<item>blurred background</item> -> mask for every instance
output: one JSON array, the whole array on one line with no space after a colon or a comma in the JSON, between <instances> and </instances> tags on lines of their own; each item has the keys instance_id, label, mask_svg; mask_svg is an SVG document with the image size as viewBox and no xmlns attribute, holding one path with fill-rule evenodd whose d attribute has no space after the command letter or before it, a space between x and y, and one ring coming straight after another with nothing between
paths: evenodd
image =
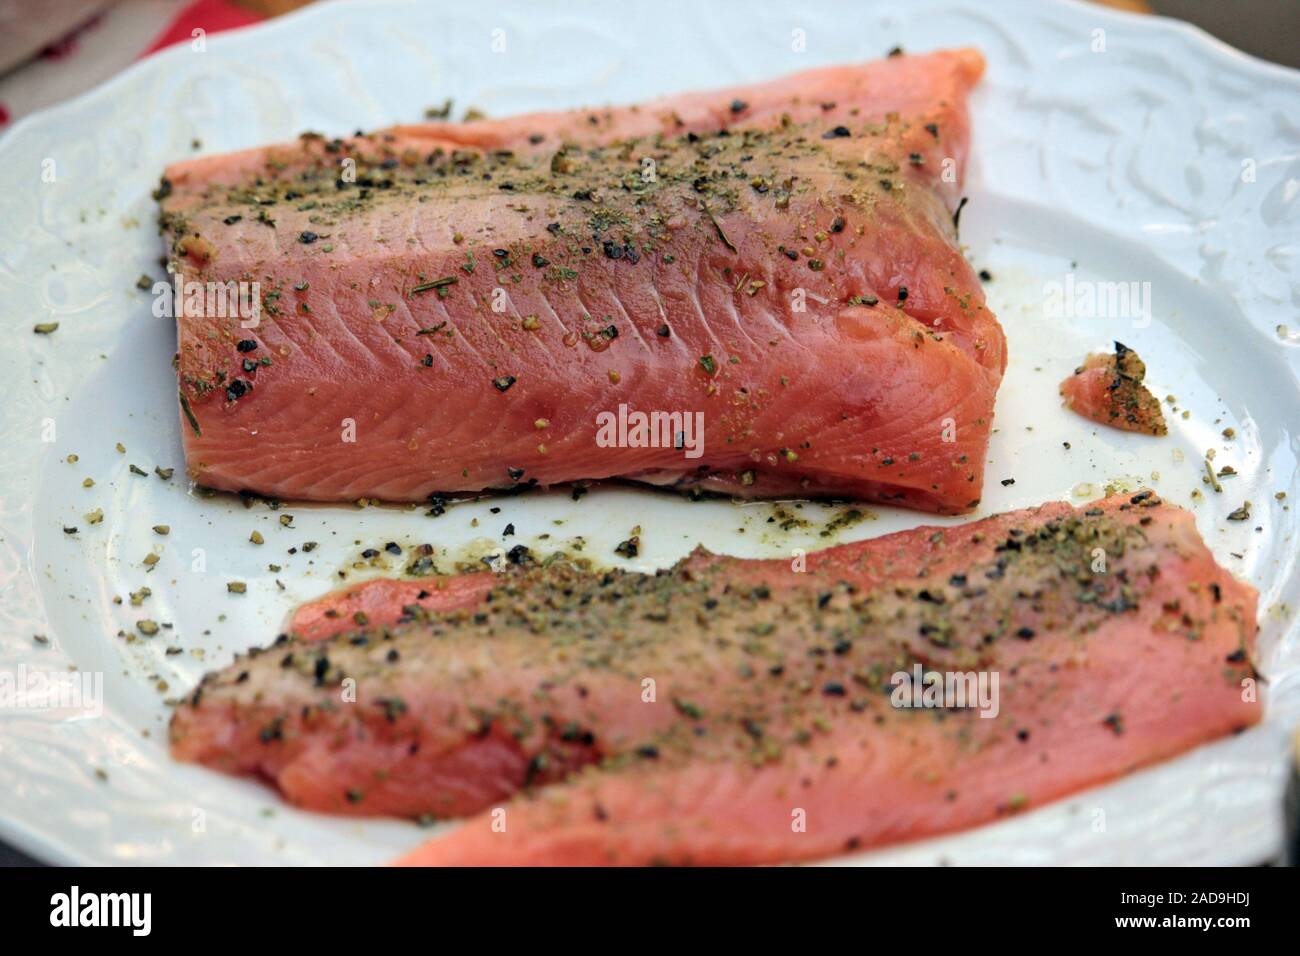
<instances>
[{"instance_id":1,"label":"blurred background","mask_svg":"<svg viewBox=\"0 0 1300 956\"><path fill-rule=\"evenodd\" d=\"M20 117L86 91L137 60L175 42L188 42L197 30L212 34L278 16L309 4L314 0L0 0L0 131ZM1284 65L1300 68L1300 0L1087 0L1103 6L1140 13L1174 17L1191 21L1236 48Z\"/></svg>"}]
</instances>

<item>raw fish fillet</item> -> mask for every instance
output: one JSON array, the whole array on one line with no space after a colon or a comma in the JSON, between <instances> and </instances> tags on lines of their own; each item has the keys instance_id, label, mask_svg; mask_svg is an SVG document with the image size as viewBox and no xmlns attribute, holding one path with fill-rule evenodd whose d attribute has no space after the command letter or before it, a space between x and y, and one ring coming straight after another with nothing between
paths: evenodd
<instances>
[{"instance_id":1,"label":"raw fish fillet","mask_svg":"<svg viewBox=\"0 0 1300 956\"><path fill-rule=\"evenodd\" d=\"M180 415L189 474L204 486L295 499L417 501L435 495L619 478L754 497L798 494L884 501L934 512L966 512L980 499L994 400L1006 361L1004 336L957 244L956 217L969 138L966 98L985 65L978 51L959 50L823 69L751 86L671 97L639 106L402 127L341 140L308 134L293 143L176 163L158 190L168 254L185 281L246 289L251 304L239 315L205 303L178 318Z\"/></svg>"},{"instance_id":2,"label":"raw fish fillet","mask_svg":"<svg viewBox=\"0 0 1300 956\"><path fill-rule=\"evenodd\" d=\"M289 637L208 676L173 716L170 741L176 758L266 779L298 806L340 814L469 819L406 858L421 864L748 864L813 859L978 825L1037 806L1248 727L1260 719L1260 705L1243 691L1255 638L1256 592L1216 564L1187 513L1145 490L1076 509L1059 502L950 528L925 527L808 554L803 570L786 560L742 560L699 552L658 574L584 572L561 560L445 579L376 583L330 598L296 616L314 639ZM897 680L919 674L973 675L968 696L928 707ZM365 627L340 612L366 607Z\"/></svg>"}]
</instances>

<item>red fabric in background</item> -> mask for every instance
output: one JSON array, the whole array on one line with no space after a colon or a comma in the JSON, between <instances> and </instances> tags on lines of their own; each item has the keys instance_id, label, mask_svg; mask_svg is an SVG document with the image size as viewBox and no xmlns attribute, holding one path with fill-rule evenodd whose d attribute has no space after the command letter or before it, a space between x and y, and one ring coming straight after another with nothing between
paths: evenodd
<instances>
[{"instance_id":1,"label":"red fabric in background","mask_svg":"<svg viewBox=\"0 0 1300 956\"><path fill-rule=\"evenodd\" d=\"M142 58L178 42L190 42L193 29L202 29L209 35L259 22L264 18L224 0L195 0L177 14L173 20L142 54Z\"/></svg>"}]
</instances>

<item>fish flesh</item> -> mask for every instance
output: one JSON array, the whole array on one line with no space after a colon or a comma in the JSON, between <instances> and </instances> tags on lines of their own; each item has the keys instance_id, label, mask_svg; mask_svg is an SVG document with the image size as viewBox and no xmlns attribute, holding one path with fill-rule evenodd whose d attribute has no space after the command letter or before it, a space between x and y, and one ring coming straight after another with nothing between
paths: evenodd
<instances>
[{"instance_id":1,"label":"fish flesh","mask_svg":"<svg viewBox=\"0 0 1300 956\"><path fill-rule=\"evenodd\" d=\"M1167 435L1167 428L1159 401L1144 385L1146 366L1136 352L1117 341L1114 354L1098 353L1089 354L1083 365L1061 383L1060 392L1068 408L1091 420L1123 430L1158 436Z\"/></svg>"},{"instance_id":2,"label":"fish flesh","mask_svg":"<svg viewBox=\"0 0 1300 956\"><path fill-rule=\"evenodd\" d=\"M156 194L176 292L181 429L190 477L207 487L304 500L393 500L618 478L751 497L791 495L878 500L932 512L963 513L978 504L996 393L1005 368L1005 337L956 241L969 137L967 95L985 66L978 51L957 50L816 70L746 87L676 96L638 106L411 125L336 140L309 133L292 143L181 162L169 167Z\"/></svg>"},{"instance_id":3,"label":"fish flesh","mask_svg":"<svg viewBox=\"0 0 1300 956\"><path fill-rule=\"evenodd\" d=\"M209 676L172 719L172 748L178 758L268 779L301 807L349 814L472 819L413 854L410 863L750 863L813 858L974 825L1056 798L1257 722L1260 708L1242 693L1255 637L1255 592L1215 564L1188 515L1145 490L1078 509L1057 503L953 528L923 528L809 554L801 571L786 561L746 561L698 553L661 574L590 573L558 561L541 567L524 557L504 575L484 572L443 579L369 582L304 609L293 619L315 628ZM999 674L997 714L895 707L893 678L920 665L928 673ZM493 828L494 809L505 809L506 831ZM364 608L373 618L360 627L349 613Z\"/></svg>"},{"instance_id":4,"label":"fish flesh","mask_svg":"<svg viewBox=\"0 0 1300 956\"><path fill-rule=\"evenodd\" d=\"M173 715L169 736L175 758L268 781L297 806L340 814L466 821L405 857L412 864L752 864L814 859L973 826L1032 808L1250 726L1261 718L1251 691L1257 593L1215 563L1188 513L1143 490L1083 506L1053 503L953 527L924 527L782 560L745 560L698 552L658 574L583 570L564 558L531 559L461 578L368 584L325 599L315 615L294 617L314 627L208 675ZM342 611L365 607L376 620L360 626Z\"/></svg>"}]
</instances>

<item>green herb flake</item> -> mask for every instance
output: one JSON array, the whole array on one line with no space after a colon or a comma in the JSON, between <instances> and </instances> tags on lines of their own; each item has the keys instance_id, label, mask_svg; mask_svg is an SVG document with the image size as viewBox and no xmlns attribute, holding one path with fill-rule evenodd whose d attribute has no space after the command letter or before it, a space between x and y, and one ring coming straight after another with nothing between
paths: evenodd
<instances>
[{"instance_id":1,"label":"green herb flake","mask_svg":"<svg viewBox=\"0 0 1300 956\"><path fill-rule=\"evenodd\" d=\"M416 294L434 290L438 292L440 298L444 298L446 293L442 291L447 287L456 284L459 280L454 276L448 276L433 281L421 283L415 286L411 290L411 294Z\"/></svg>"},{"instance_id":2,"label":"green herb flake","mask_svg":"<svg viewBox=\"0 0 1300 956\"><path fill-rule=\"evenodd\" d=\"M182 410L189 424L196 435L201 437L202 433L198 422L191 408L187 397L181 392L179 398Z\"/></svg>"}]
</instances>

